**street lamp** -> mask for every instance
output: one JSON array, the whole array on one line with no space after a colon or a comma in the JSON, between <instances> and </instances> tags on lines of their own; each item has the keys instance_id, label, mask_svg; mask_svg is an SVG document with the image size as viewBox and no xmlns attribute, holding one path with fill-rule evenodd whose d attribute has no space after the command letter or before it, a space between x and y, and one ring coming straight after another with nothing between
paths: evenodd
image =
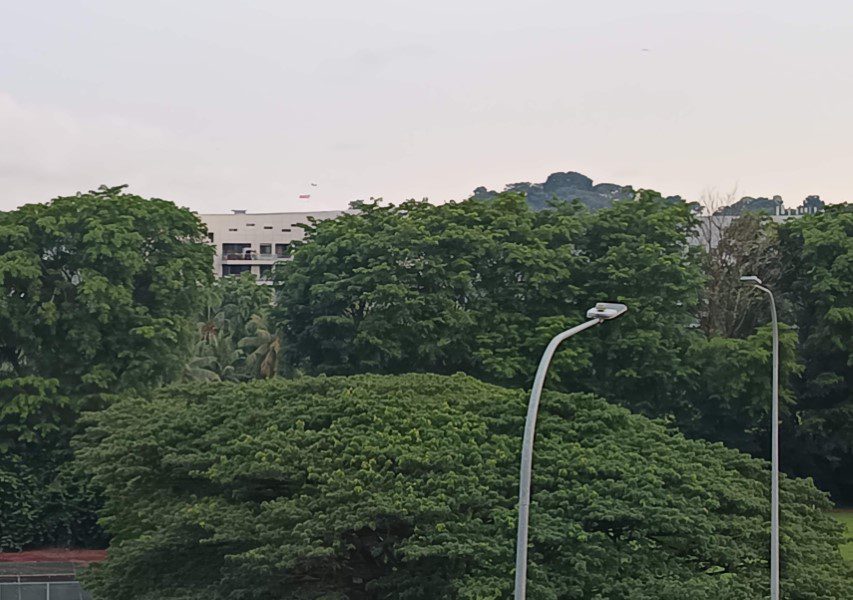
<instances>
[{"instance_id":1,"label":"street lamp","mask_svg":"<svg viewBox=\"0 0 853 600\"><path fill-rule=\"evenodd\" d=\"M778 445L779 427L779 348L777 315L774 296L770 289L762 285L762 281L756 276L752 275L739 278L743 282L751 283L755 288L768 294L770 298L770 302L772 325L772 350L773 358L772 386L771 469L771 536L770 559L771 580L770 587L770 600L779 600L780 589L779 552L779 449Z\"/></svg>"},{"instance_id":2,"label":"street lamp","mask_svg":"<svg viewBox=\"0 0 853 600\"><path fill-rule=\"evenodd\" d=\"M589 321L556 335L550 342L544 351L537 370L530 396L523 439L520 472L515 584L514 596L515 600L526 600L526 584L530 495L533 448L536 422L540 400L546 374L552 358L557 348L563 341L584 330L608 320L617 318L626 312L627 308L624 304L610 303L598 303L586 313Z\"/></svg>"}]
</instances>

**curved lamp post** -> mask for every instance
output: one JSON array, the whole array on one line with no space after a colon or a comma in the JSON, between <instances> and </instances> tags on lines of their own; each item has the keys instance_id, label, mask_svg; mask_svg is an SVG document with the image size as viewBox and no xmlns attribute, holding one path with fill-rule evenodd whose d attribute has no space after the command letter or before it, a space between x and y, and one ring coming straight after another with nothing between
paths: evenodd
<instances>
[{"instance_id":1,"label":"curved lamp post","mask_svg":"<svg viewBox=\"0 0 853 600\"><path fill-rule=\"evenodd\" d=\"M515 582L514 595L515 600L525 600L526 596L529 510L533 449L536 422L540 400L546 374L552 358L559 345L565 340L582 331L608 320L619 317L627 311L625 304L607 303L598 303L586 313L590 320L584 323L559 334L552 339L544 351L537 370L531 392L527 413L523 440L520 471L518 518Z\"/></svg>"},{"instance_id":2,"label":"curved lamp post","mask_svg":"<svg viewBox=\"0 0 853 600\"><path fill-rule=\"evenodd\" d=\"M740 281L752 284L755 288L767 294L770 298L770 302L772 326L772 358L773 362L772 383L772 394L771 461L771 530L770 565L771 576L770 589L770 600L779 600L780 588L779 547L779 348L778 325L775 301L772 291L763 285L761 280L756 276L741 276Z\"/></svg>"}]
</instances>

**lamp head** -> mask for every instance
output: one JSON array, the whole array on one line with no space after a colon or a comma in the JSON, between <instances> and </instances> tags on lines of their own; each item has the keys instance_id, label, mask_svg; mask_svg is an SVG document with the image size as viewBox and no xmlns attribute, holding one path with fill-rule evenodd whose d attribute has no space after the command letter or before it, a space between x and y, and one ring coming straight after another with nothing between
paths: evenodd
<instances>
[{"instance_id":1,"label":"lamp head","mask_svg":"<svg viewBox=\"0 0 853 600\"><path fill-rule=\"evenodd\" d=\"M619 317L627 311L627 306L623 304L617 303L600 302L587 311L587 318L591 319L596 318L602 320L609 320Z\"/></svg>"},{"instance_id":2,"label":"lamp head","mask_svg":"<svg viewBox=\"0 0 853 600\"><path fill-rule=\"evenodd\" d=\"M746 276L742 276L740 277L740 281L745 282L761 285L762 283L761 279L756 276L752 275L748 275Z\"/></svg>"}]
</instances>

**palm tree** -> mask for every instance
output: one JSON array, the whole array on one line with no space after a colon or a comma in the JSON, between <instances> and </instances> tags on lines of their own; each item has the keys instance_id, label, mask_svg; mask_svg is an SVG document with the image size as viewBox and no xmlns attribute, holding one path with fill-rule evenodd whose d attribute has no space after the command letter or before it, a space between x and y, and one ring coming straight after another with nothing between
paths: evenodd
<instances>
[{"instance_id":1,"label":"palm tree","mask_svg":"<svg viewBox=\"0 0 853 600\"><path fill-rule=\"evenodd\" d=\"M242 379L239 367L243 355L241 351L235 347L231 338L220 330L197 342L194 353L184 370L183 378L187 381L236 381Z\"/></svg>"},{"instance_id":2,"label":"palm tree","mask_svg":"<svg viewBox=\"0 0 853 600\"><path fill-rule=\"evenodd\" d=\"M253 314L246 328L248 335L239 341L238 348L242 349L247 353L246 364L248 373L257 378L270 378L276 375L278 360L281 350L281 337L277 334L271 332L265 315Z\"/></svg>"},{"instance_id":3,"label":"palm tree","mask_svg":"<svg viewBox=\"0 0 853 600\"><path fill-rule=\"evenodd\" d=\"M218 334L226 329L226 322L224 314L218 311L216 312L211 312L205 321L198 323L198 328L201 341L208 342Z\"/></svg>"}]
</instances>

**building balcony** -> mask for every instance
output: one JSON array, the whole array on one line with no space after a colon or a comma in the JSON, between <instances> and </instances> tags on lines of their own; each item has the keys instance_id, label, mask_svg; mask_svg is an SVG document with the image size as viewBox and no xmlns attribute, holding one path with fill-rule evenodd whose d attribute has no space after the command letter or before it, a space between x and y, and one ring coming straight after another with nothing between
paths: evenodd
<instances>
[{"instance_id":1,"label":"building balcony","mask_svg":"<svg viewBox=\"0 0 853 600\"><path fill-rule=\"evenodd\" d=\"M258 254L260 253L244 254L229 253L222 255L222 264L272 264L284 260L288 260L292 257L288 254Z\"/></svg>"}]
</instances>

